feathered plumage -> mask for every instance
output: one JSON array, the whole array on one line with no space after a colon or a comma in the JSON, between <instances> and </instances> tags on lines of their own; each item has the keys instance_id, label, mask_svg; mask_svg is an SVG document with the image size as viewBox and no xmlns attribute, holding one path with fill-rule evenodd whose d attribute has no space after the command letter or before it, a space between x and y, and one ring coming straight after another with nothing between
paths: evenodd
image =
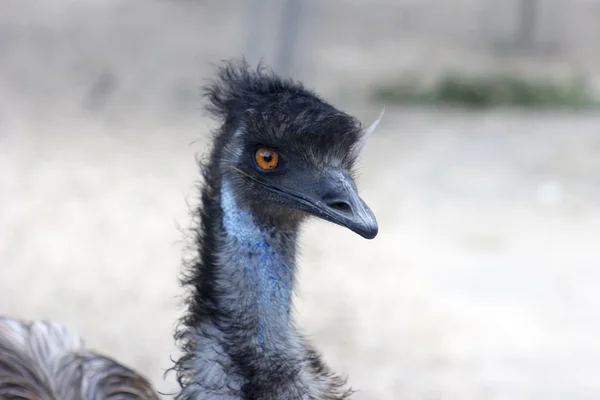
<instances>
[{"instance_id":1,"label":"feathered plumage","mask_svg":"<svg viewBox=\"0 0 600 400\"><path fill-rule=\"evenodd\" d=\"M212 153L201 166L203 177L200 206L197 211L199 224L194 231L197 256L187 265L183 282L189 292L187 313L177 334L185 354L176 365L178 379L183 389L178 399L214 398L223 399L346 399L351 393L343 379L335 376L321 360L317 353L296 330L290 311L295 269L296 240L300 222L310 214L333 220L313 209L308 210L291 203L280 192L302 192L299 196L310 196L312 186L323 183L315 177L324 176L336 183L330 191L334 197L340 183L336 174L351 173L358 154L353 150L365 134L358 121L327 103L297 82L282 79L261 69L253 71L243 62L236 64L226 64L220 69L216 80L205 87L208 109L223 125L214 133ZM286 163L278 173L257 173L252 159L253 150L261 146L277 150ZM276 193L264 191L264 185L277 187ZM270 335L262 332L264 324L272 329ZM349 205L341 200L343 206L360 208L367 205ZM335 179L325 173L330 170Z\"/></svg>"},{"instance_id":2,"label":"feathered plumage","mask_svg":"<svg viewBox=\"0 0 600 400\"><path fill-rule=\"evenodd\" d=\"M218 70L217 79L206 86L207 109L222 124L214 134L210 155L201 165L203 183L193 231L195 255L184 267L183 285L187 288L187 310L175 335L184 353L174 366L181 389L176 400L346 400L352 393L343 379L332 373L315 350L298 331L293 320L293 295L295 284L297 242L301 223L312 215L348 228L369 239L377 235L377 221L359 194L351 174L359 152L376 123L365 131L357 120L327 103L297 82L281 79L259 67L255 72L243 61L224 65ZM26 323L5 318L0 320L0 398L81 400L120 399L157 399L147 380L105 357L84 349L79 338L56 325L42 322Z\"/></svg>"},{"instance_id":3,"label":"feathered plumage","mask_svg":"<svg viewBox=\"0 0 600 400\"><path fill-rule=\"evenodd\" d=\"M86 349L79 336L54 323L42 322L27 322L0 316L0 399L39 400L149 400L158 398L148 381L128 368L108 358Z\"/></svg>"}]
</instances>

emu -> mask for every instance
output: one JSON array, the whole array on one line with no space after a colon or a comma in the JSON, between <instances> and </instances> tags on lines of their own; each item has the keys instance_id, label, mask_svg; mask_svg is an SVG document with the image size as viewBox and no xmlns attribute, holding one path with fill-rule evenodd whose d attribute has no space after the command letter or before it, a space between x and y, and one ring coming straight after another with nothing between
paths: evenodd
<instances>
[{"instance_id":1,"label":"emu","mask_svg":"<svg viewBox=\"0 0 600 400\"><path fill-rule=\"evenodd\" d=\"M382 116L366 129L353 117L335 108L297 82L279 77L261 67L253 69L243 60L221 64L216 78L204 88L208 111L222 124L214 133L209 157L200 164L203 179L197 215L197 225L193 227L195 253L192 261L185 263L182 281L187 290L186 311L175 334L183 354L173 367L181 388L175 399L337 400L350 398L352 390L322 362L319 354L297 330L293 316L297 244L301 224L311 215L347 228L370 240L378 234L378 226L374 214L360 197L353 177L356 161L370 133L375 129ZM114 361L86 349L78 337L56 324L0 318L0 399L158 399L157 395L146 379Z\"/></svg>"}]
</instances>

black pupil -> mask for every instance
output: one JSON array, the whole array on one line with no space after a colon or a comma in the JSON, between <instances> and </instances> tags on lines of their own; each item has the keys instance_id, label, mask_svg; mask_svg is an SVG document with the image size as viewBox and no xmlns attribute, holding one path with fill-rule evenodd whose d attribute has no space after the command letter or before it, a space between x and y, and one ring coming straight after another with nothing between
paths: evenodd
<instances>
[{"instance_id":1,"label":"black pupil","mask_svg":"<svg viewBox=\"0 0 600 400\"><path fill-rule=\"evenodd\" d=\"M262 155L264 161L266 161L268 163L272 161L272 154L268 152L264 152Z\"/></svg>"}]
</instances>

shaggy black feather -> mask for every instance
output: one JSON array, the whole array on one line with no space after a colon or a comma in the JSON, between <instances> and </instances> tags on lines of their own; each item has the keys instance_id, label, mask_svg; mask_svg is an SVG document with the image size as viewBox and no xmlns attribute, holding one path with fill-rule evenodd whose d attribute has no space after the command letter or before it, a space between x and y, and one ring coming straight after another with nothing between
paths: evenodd
<instances>
[{"instance_id":1,"label":"shaggy black feather","mask_svg":"<svg viewBox=\"0 0 600 400\"><path fill-rule=\"evenodd\" d=\"M355 161L351 156L350 148L355 144L361 132L361 125L359 121L322 100L317 94L305 88L300 82L281 78L259 65L256 71L251 70L244 60L238 63L226 63L218 70L217 79L205 86L203 93L208 102L206 109L216 118L224 124L217 134L222 140L219 144L223 145L228 139L227 134L231 134L231 127L241 124L244 128L276 148L284 148L291 149L299 154L320 156L328 158L338 157L344 160L347 168L351 169ZM326 164L326 159L321 159L319 163Z\"/></svg>"},{"instance_id":2,"label":"shaggy black feather","mask_svg":"<svg viewBox=\"0 0 600 400\"><path fill-rule=\"evenodd\" d=\"M224 174L229 174L223 161L231 156L230 144L236 133L241 131L246 142L266 144L275 149L289 149L309 163L324 166L338 159L342 168L352 170L355 160L351 150L361 134L361 126L357 120L327 103L297 82L282 79L260 67L253 71L244 60L224 64L218 69L217 78L204 88L204 95L208 102L207 110L222 124L213 134L210 156L200 163L202 182L200 192L200 204L195 213L196 225L193 229L195 257L184 266L182 285L187 288L187 313L181 320L175 336L184 354L176 363L174 368L183 391L175 398L179 400L204 399L245 399L249 400L302 399L347 399L353 391L345 388L345 381L334 375L322 361L317 352L298 334L298 341L303 350L300 356L278 352L268 353L249 341L244 331L254 322L250 317L241 318L224 287L225 283L219 281L219 256L228 249L223 249L223 210L221 204L221 188ZM290 254L294 255L297 227L302 218L289 213L282 212L268 218L277 219L279 226L287 226L291 234L281 234L282 246L291 246ZM202 359L209 357L230 381L220 384L200 378L204 371L197 371ZM314 388L302 388L306 381L314 382Z\"/></svg>"}]
</instances>

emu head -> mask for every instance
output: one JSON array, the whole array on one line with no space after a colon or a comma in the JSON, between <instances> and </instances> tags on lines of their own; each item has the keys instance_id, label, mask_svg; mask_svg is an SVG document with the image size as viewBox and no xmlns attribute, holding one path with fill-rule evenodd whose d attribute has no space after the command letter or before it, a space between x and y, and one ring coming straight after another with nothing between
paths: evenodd
<instances>
[{"instance_id":1,"label":"emu head","mask_svg":"<svg viewBox=\"0 0 600 400\"><path fill-rule=\"evenodd\" d=\"M223 125L215 140L222 179L227 180L234 191L238 204L249 207L253 214L279 224L295 224L312 215L348 228L366 238L374 238L379 230L373 213L359 196L353 177L353 168L368 135L373 131L379 120L365 130L357 120L322 100L299 83L279 78L261 69L252 72L244 61L238 64L227 64L220 68L217 80L205 88L205 94L209 101L209 111L222 120Z\"/></svg>"}]
</instances>

